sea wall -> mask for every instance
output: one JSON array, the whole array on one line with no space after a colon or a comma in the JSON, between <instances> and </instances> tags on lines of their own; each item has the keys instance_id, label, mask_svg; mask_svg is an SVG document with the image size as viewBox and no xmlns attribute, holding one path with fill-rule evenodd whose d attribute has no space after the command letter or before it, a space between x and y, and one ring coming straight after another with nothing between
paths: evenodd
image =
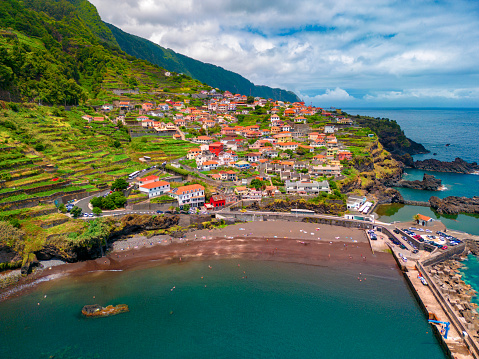
<instances>
[{"instance_id":1,"label":"sea wall","mask_svg":"<svg viewBox=\"0 0 479 359\"><path fill-rule=\"evenodd\" d=\"M218 219L224 218L233 219L236 221L246 222L253 221L281 221L304 222L325 224L352 228L369 229L373 227L373 223L364 221L350 220L338 217L315 215L294 214L282 212L242 212L230 211L232 212L223 211L215 214Z\"/></svg>"},{"instance_id":2,"label":"sea wall","mask_svg":"<svg viewBox=\"0 0 479 359\"><path fill-rule=\"evenodd\" d=\"M457 315L453 309L451 305L445 298L437 284L433 279L430 274L426 268L427 267L418 261L417 266L419 270L423 275L428 283L431 290L434 296L448 316L451 321L451 324L454 325L459 334L464 332L469 333L464 323L460 321ZM469 349L475 358L479 358L479 346L475 340L468 334L464 339L465 344Z\"/></svg>"},{"instance_id":3,"label":"sea wall","mask_svg":"<svg viewBox=\"0 0 479 359\"><path fill-rule=\"evenodd\" d=\"M449 259L457 255L463 254L466 248L466 243L462 243L456 246L452 247L451 247L446 251L439 252L438 254L432 257L427 259L422 262L424 266L431 266Z\"/></svg>"},{"instance_id":4,"label":"sea wall","mask_svg":"<svg viewBox=\"0 0 479 359\"><path fill-rule=\"evenodd\" d=\"M417 292L407 273L403 272L403 275L408 285L418 304L422 311L428 319L434 319L429 316L429 311L424 303L422 299ZM454 359L454 357L449 347L445 341L439 330L436 325L431 325L434 334L441 346L445 353L449 358Z\"/></svg>"}]
</instances>

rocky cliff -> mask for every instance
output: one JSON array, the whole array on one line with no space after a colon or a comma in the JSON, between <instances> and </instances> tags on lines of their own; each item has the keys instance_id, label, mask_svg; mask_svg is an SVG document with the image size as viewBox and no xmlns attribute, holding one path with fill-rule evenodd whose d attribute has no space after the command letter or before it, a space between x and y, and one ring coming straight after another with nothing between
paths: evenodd
<instances>
[{"instance_id":1,"label":"rocky cliff","mask_svg":"<svg viewBox=\"0 0 479 359\"><path fill-rule=\"evenodd\" d=\"M386 151L380 143L375 143L369 149L370 155L366 157L355 158L350 163L353 169L360 173L356 176L351 176L344 179L339 182L341 193L350 194L357 194L368 195L378 203L399 203L403 202L403 198L397 189L390 188L400 181L403 171L403 165L394 159L392 155Z\"/></svg>"},{"instance_id":2,"label":"rocky cliff","mask_svg":"<svg viewBox=\"0 0 479 359\"><path fill-rule=\"evenodd\" d=\"M451 196L441 199L435 196L434 196L429 199L430 206L437 212L441 214L455 214L464 213L479 214L479 197L476 196L472 198Z\"/></svg>"},{"instance_id":3,"label":"rocky cliff","mask_svg":"<svg viewBox=\"0 0 479 359\"><path fill-rule=\"evenodd\" d=\"M436 191L441 187L442 181L433 176L434 175L424 174L422 181L416 180L413 181L401 180L394 185L397 187L401 187L421 190Z\"/></svg>"},{"instance_id":4,"label":"rocky cliff","mask_svg":"<svg viewBox=\"0 0 479 359\"><path fill-rule=\"evenodd\" d=\"M106 228L100 237L94 234L87 240L72 240L66 237L58 237L47 240L41 249L35 253L39 260L47 260L53 258L58 258L68 262L74 262L96 258L101 256L103 252L105 242L102 238L106 238L106 243L109 244L125 236L149 230L155 230L166 229L179 224L179 215L166 215L160 216L140 215L133 214L124 216L119 219L107 218L102 219L105 223Z\"/></svg>"},{"instance_id":5,"label":"rocky cliff","mask_svg":"<svg viewBox=\"0 0 479 359\"><path fill-rule=\"evenodd\" d=\"M479 170L479 165L475 162L469 163L460 158L456 158L454 161L450 162L441 161L434 159L428 159L421 161L415 161L412 166L417 169L433 171L440 172L448 172L468 174Z\"/></svg>"}]
</instances>

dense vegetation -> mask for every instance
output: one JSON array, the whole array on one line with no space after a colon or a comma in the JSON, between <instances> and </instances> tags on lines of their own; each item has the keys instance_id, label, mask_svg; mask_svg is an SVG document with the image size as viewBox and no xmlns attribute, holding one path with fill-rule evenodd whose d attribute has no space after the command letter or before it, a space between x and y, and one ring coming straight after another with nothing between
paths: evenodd
<instances>
[{"instance_id":1,"label":"dense vegetation","mask_svg":"<svg viewBox=\"0 0 479 359\"><path fill-rule=\"evenodd\" d=\"M360 126L367 127L378 136L379 141L384 147L388 151L392 154L398 156L419 154L428 152L424 147L424 146L409 139L405 136L404 132L396 121L387 119L374 118L365 116L358 116L354 119Z\"/></svg>"},{"instance_id":2,"label":"dense vegetation","mask_svg":"<svg viewBox=\"0 0 479 359\"><path fill-rule=\"evenodd\" d=\"M255 85L247 79L236 73L229 71L217 66L199 61L175 52L170 49L166 49L148 40L129 34L110 24L106 24L110 29L122 49L128 54L148 61L178 73L183 73L192 77L211 86L235 93L247 94L251 93L254 96L292 102L299 101L297 95L290 91L286 91L281 89Z\"/></svg>"},{"instance_id":3,"label":"dense vegetation","mask_svg":"<svg viewBox=\"0 0 479 359\"><path fill-rule=\"evenodd\" d=\"M134 37L110 26L108 27L102 22L94 6L86 0L5 0L0 3L0 100L44 103L49 104L76 105L89 99L100 98L105 95L104 88L133 88L147 85L144 92L159 86L163 88L186 87L180 84L190 76L215 87L243 93L250 93L259 96L295 101L297 97L293 93L278 89L255 85L239 75L215 66L198 61L162 48L143 39ZM185 73L183 77L166 78L164 69L160 70L159 65L180 73ZM123 47L130 55L123 52L118 45L115 35L119 38ZM199 82L190 82L188 88L202 86ZM133 56L150 61L154 66ZM150 81L145 81L145 76L150 77Z\"/></svg>"},{"instance_id":4,"label":"dense vegetation","mask_svg":"<svg viewBox=\"0 0 479 359\"><path fill-rule=\"evenodd\" d=\"M58 0L54 1L44 0L27 0L22 2L15 0L4 0L0 4L0 70L0 99L11 101L33 102L47 104L75 105L90 99L102 99L110 101L114 98L106 90L113 88L133 88L137 87L146 92L159 86L166 87L182 87L183 79L172 85L164 75L165 70L125 54L118 46L110 31L101 21L94 7L85 0ZM199 83L190 83L190 85L199 85Z\"/></svg>"}]
</instances>

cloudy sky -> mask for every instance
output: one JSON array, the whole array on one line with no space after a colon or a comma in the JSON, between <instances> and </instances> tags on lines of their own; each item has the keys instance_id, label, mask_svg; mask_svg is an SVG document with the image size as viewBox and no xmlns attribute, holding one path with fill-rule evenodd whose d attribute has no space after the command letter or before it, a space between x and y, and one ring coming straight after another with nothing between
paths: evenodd
<instances>
[{"instance_id":1,"label":"cloudy sky","mask_svg":"<svg viewBox=\"0 0 479 359\"><path fill-rule=\"evenodd\" d=\"M97 8L103 20L113 24L125 31L148 39L165 47L202 61L212 63L241 74L256 84L279 87L294 91L306 101L320 106L353 107L435 106L448 107L479 107L479 1L449 0L254 0L90 0Z\"/></svg>"}]
</instances>

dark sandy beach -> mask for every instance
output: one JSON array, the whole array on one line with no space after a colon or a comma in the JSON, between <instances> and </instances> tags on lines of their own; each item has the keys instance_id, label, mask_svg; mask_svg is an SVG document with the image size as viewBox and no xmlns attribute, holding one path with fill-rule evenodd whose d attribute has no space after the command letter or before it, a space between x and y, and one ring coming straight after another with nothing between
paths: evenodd
<instances>
[{"instance_id":1,"label":"dark sandy beach","mask_svg":"<svg viewBox=\"0 0 479 359\"><path fill-rule=\"evenodd\" d=\"M194 260L211 260L225 258L241 258L259 260L292 262L313 265L341 267L361 263L373 267L396 267L395 261L389 253L372 253L363 230L332 226L306 223L277 221L275 222L259 222L243 223L219 229L190 232L183 239L166 239L150 238L141 245L132 246L127 250L114 250L104 257L98 259L46 268L40 272L20 282L14 295L19 295L29 290L35 282L67 275L77 276L96 271L123 270Z\"/></svg>"}]
</instances>

